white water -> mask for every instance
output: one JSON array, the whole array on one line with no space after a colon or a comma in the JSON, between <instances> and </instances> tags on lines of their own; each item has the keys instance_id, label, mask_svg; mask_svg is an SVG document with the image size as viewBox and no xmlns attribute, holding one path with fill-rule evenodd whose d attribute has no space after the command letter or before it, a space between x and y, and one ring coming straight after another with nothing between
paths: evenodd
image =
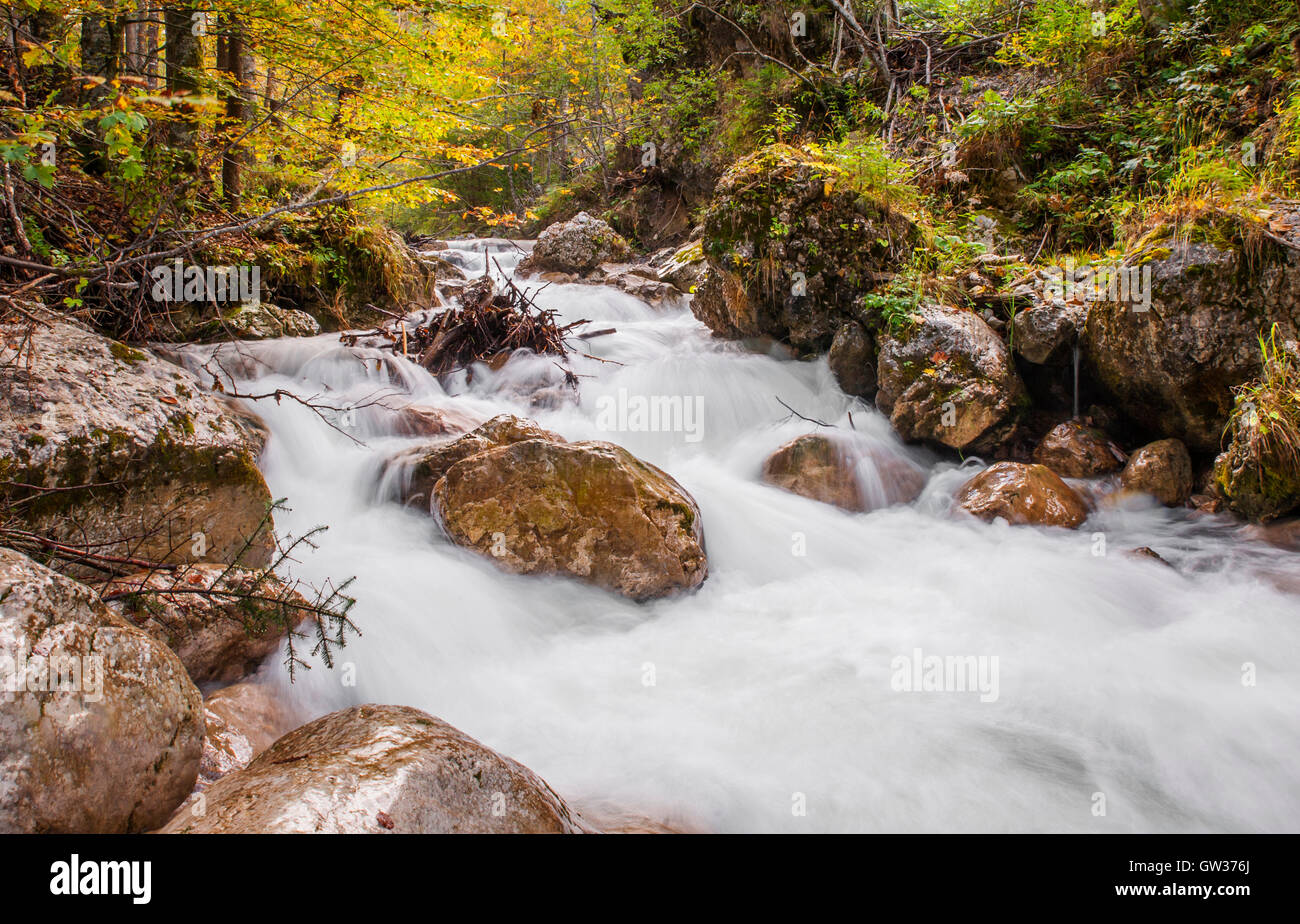
<instances>
[{"instance_id":1,"label":"white water","mask_svg":"<svg viewBox=\"0 0 1300 924\"><path fill-rule=\"evenodd\" d=\"M568 580L510 576L444 541L427 515L378 500L378 459L411 441L387 436L382 409L357 411L357 445L294 402L257 402L273 433L261 463L273 493L293 507L277 524L294 534L328 523L319 552L304 557L294 575L317 582L356 574L354 619L364 632L340 656L355 667L356 687L318 665L284 693L313 715L362 701L422 707L536 771L580 810L618 809L695 829L718 831L1293 831L1299 829L1300 598L1280 592L1267 575L1297 576L1296 556L1245 538L1225 521L1149 506L1105 510L1077 531L1001 527L950 516L950 493L979 466L956 467L899 446L880 414L838 392L825 364L784 361L713 340L684 305L658 311L611 288L550 286L538 301L617 332L584 347L623 366L577 358L581 403L530 409L524 385L561 376L549 358L517 357L501 370L442 388L419 367L374 351L343 348L333 336L246 346L263 364L256 391L281 387L338 404L363 403L385 387L426 404L529 416L570 439L611 439L670 472L700 503L711 573L699 592L641 606ZM849 429L849 410L859 439L932 469L925 494L913 504L854 515L764 486L758 472L769 451L816 426L788 415L776 396L804 415ZM597 398L623 387L632 395L703 395L703 439L690 443L683 433L602 432L595 427ZM927 655L998 656L999 697L986 703L975 693L910 693L891 690L891 659L919 648ZM1150 545L1178 569L1124 557L1123 549ZM1257 686L1242 685L1243 663L1256 665ZM1108 555L1094 556L1096 533L1104 533ZM1094 815L1095 792L1105 794L1105 816ZM796 793L806 800L806 816L793 814Z\"/></svg>"}]
</instances>

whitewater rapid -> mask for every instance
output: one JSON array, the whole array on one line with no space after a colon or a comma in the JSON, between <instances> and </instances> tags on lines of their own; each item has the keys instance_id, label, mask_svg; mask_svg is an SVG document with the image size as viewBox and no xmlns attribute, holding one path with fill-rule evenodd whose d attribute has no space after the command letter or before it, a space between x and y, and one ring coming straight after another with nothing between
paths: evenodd
<instances>
[{"instance_id":1,"label":"whitewater rapid","mask_svg":"<svg viewBox=\"0 0 1300 924\"><path fill-rule=\"evenodd\" d=\"M584 341L571 366L581 376L577 402L554 400L567 387L552 359L518 355L496 373L481 367L442 386L415 364L329 336L241 345L241 391L282 389L337 405L360 404L344 433L294 401L252 403L272 430L261 464L272 492L292 509L276 518L280 533L330 527L292 573L316 584L355 575L353 618L364 635L349 642L335 671L317 665L291 686L277 664L266 672L306 717L366 701L422 707L535 771L583 813L631 813L693 831L1293 831L1299 829L1300 598L1276 586L1300 575L1295 555L1251 538L1227 520L1144 504L1101 509L1079 531L1009 527L951 515L951 495L982 463L953 464L900 444L879 412L840 393L824 361L798 362L712 339L684 302L656 308L607 286L551 285L536 295L541 305L616 333ZM414 439L392 436L391 413L365 404L385 395L486 418L502 412L527 416L568 438L613 440L670 473L701 506L710 574L699 592L640 605L569 580L505 575L490 562L447 543L428 514L387 501L380 462ZM927 470L927 489L914 504L854 515L761 484L761 464L773 448L818 426L791 414L777 401ZM926 655L998 658L998 694L898 691L893 664L919 649ZM609 431L598 426L598 411L621 393L700 399L699 432ZM1135 546L1151 546L1175 567L1122 555ZM483 258L464 246L450 254L473 271Z\"/></svg>"}]
</instances>

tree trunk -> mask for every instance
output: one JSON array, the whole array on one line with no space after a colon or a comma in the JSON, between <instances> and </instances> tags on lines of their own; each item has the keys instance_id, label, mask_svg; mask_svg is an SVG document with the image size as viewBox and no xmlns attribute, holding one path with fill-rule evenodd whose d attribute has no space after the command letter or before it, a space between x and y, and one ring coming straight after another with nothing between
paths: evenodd
<instances>
[{"instance_id":1,"label":"tree trunk","mask_svg":"<svg viewBox=\"0 0 1300 924\"><path fill-rule=\"evenodd\" d=\"M101 78L105 82L89 86L84 93L88 102L98 101L113 92L108 83L119 76L123 49L124 19L119 17L108 17L89 15L82 18L81 42L82 71L89 76Z\"/></svg>"},{"instance_id":2,"label":"tree trunk","mask_svg":"<svg viewBox=\"0 0 1300 924\"><path fill-rule=\"evenodd\" d=\"M253 76L253 67L242 25L236 17L223 18L222 47L218 65L224 72L231 85L225 96L226 115L225 128L227 138L222 163L223 202L232 210L237 209L242 193L242 171L244 160L242 141L235 141L245 129L248 120L250 107L247 100Z\"/></svg>"},{"instance_id":3,"label":"tree trunk","mask_svg":"<svg viewBox=\"0 0 1300 924\"><path fill-rule=\"evenodd\" d=\"M170 93L178 95L194 93L198 88L202 65L201 35L205 32L202 16L194 2L174 3L166 7L164 12L165 40L166 88ZM193 127L184 115L172 119L169 132L171 145L192 150L195 144Z\"/></svg>"}]
</instances>

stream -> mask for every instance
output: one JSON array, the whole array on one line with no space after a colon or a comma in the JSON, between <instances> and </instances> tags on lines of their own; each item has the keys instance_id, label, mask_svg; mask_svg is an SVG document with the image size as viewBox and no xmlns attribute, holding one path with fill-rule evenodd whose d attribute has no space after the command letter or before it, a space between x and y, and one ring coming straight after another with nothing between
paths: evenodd
<instances>
[{"instance_id":1,"label":"stream","mask_svg":"<svg viewBox=\"0 0 1300 924\"><path fill-rule=\"evenodd\" d=\"M421 707L532 769L583 814L643 816L682 830L780 832L1083 831L1285 831L1299 827L1300 601L1294 556L1226 518L1138 503L1100 507L1080 530L1013 528L952 514L952 493L984 465L976 458L957 464L899 442L878 410L839 391L825 361L796 361L715 339L682 302L656 308L610 286L550 285L535 295L539 305L614 333L584 341L570 363L580 382L576 401L552 358L518 354L495 372L481 366L441 384L416 364L375 349L344 347L336 335L238 344L241 392L283 390L356 409L345 434L296 402L255 401L272 434L260 464L274 496L288 499L277 530L297 535L324 523L318 551L303 555L293 575L318 584L355 575L353 619L361 629L331 670L317 664L291 685L278 663L264 670L307 718L364 701ZM570 440L607 439L669 472L700 504L710 575L699 591L641 605L567 579L509 575L446 540L428 512L401 507L381 460L417 439L395 435L392 413L367 404L379 393L484 419L504 412L529 417ZM924 493L913 503L855 515L766 486L759 477L764 459L782 443L818 428L780 403L928 476ZM925 656L980 658L996 667L996 694L897 690L895 664L919 651ZM700 416L674 431L648 430L607 411L644 396L679 397ZM453 242L450 256L474 275L484 264L472 242ZM867 464L860 474L871 497L882 491L888 474ZM1175 567L1122 554L1148 545ZM197 370L213 348L189 347L188 362ZM493 256L508 273L520 254L503 248Z\"/></svg>"}]
</instances>

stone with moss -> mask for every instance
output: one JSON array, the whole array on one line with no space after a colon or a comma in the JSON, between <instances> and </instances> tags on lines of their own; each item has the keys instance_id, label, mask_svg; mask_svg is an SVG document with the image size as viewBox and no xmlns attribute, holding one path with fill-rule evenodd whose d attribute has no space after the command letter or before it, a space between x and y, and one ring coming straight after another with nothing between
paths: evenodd
<instances>
[{"instance_id":1,"label":"stone with moss","mask_svg":"<svg viewBox=\"0 0 1300 924\"><path fill-rule=\"evenodd\" d=\"M640 601L695 588L706 579L707 563L700 512L693 498L669 475L615 445L603 442L566 443L552 439L528 439L475 452L450 467L434 487L433 508L453 542L482 554L500 568L513 573L567 575Z\"/></svg>"},{"instance_id":2,"label":"stone with moss","mask_svg":"<svg viewBox=\"0 0 1300 924\"><path fill-rule=\"evenodd\" d=\"M703 249L708 268L698 287L692 310L717 336L738 339L767 335L783 341L804 354L827 351L842 323L855 317L854 303L861 294L876 287L882 274L908 257L920 237L916 224L892 203L887 190L866 184L821 154L776 143L743 158L724 174L704 219Z\"/></svg>"},{"instance_id":3,"label":"stone with moss","mask_svg":"<svg viewBox=\"0 0 1300 924\"><path fill-rule=\"evenodd\" d=\"M0 362L0 497L22 531L103 555L170 563L236 561L253 568L269 564L274 545L268 511L272 498L256 463L268 433L258 417L234 402L205 391L193 375L145 350L118 344L78 326L61 321L33 329L18 361ZM0 332L5 344L20 344L25 331L5 326Z\"/></svg>"},{"instance_id":4,"label":"stone with moss","mask_svg":"<svg viewBox=\"0 0 1300 924\"><path fill-rule=\"evenodd\" d=\"M1266 405L1245 404L1235 412L1230 425L1232 437L1228 448L1216 458L1213 473L1215 489L1226 499L1230 509L1250 520L1260 522L1272 520L1300 509L1300 447L1291 441L1300 427L1300 414L1295 406L1282 410Z\"/></svg>"}]
</instances>

